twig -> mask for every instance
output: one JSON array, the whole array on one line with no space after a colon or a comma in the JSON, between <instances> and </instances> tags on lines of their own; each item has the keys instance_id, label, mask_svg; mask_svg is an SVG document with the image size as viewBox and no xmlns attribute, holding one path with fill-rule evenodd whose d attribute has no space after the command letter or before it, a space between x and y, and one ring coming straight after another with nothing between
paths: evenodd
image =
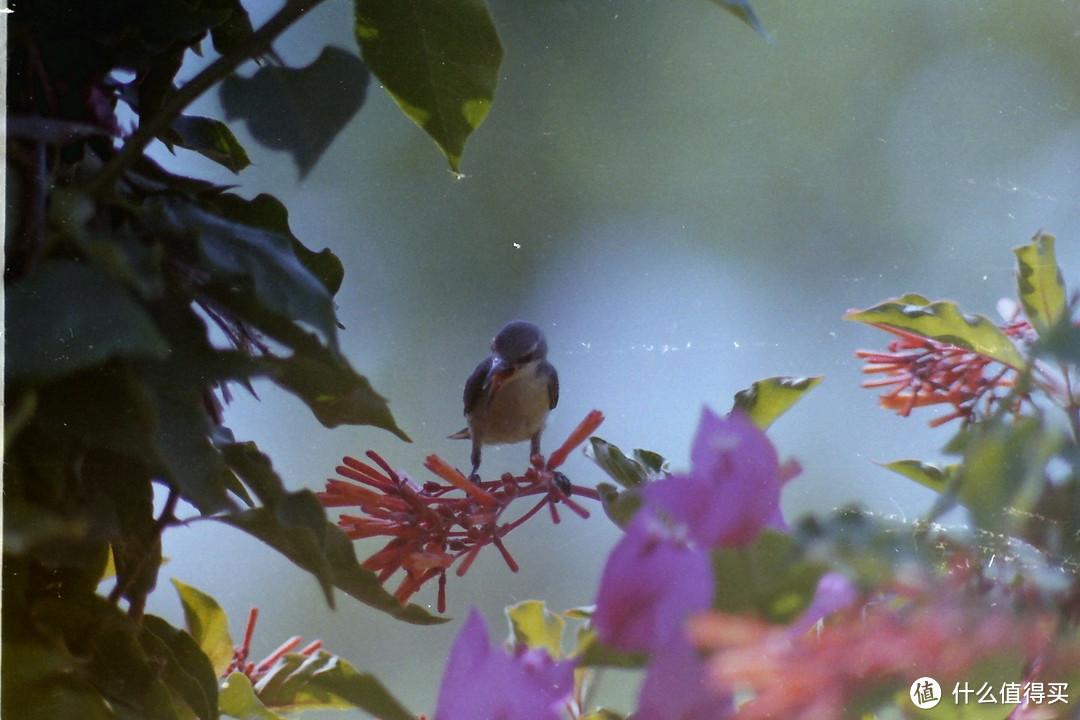
<instances>
[{"instance_id":1,"label":"twig","mask_svg":"<svg viewBox=\"0 0 1080 720\"><path fill-rule=\"evenodd\" d=\"M119 152L111 158L101 172L87 187L92 194L108 193L126 170L141 157L145 149L159 133L171 125L187 106L208 90L233 72L243 62L264 52L278 36L302 15L324 0L290 0L284 7L260 28L229 53L220 57L199 73L165 101L156 115L140 124L139 128L127 141Z\"/></svg>"}]
</instances>

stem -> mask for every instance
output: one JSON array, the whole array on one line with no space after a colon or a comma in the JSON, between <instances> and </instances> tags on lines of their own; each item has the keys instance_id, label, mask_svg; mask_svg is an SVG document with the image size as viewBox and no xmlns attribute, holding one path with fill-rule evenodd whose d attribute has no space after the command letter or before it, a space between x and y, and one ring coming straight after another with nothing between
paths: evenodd
<instances>
[{"instance_id":1,"label":"stem","mask_svg":"<svg viewBox=\"0 0 1080 720\"><path fill-rule=\"evenodd\" d=\"M276 38L302 15L322 2L322 0L289 0L281 10L231 52L218 58L166 100L156 115L140 124L139 128L127 141L118 153L111 158L102 171L89 185L91 194L99 194L110 190L127 169L139 159L150 142L162 131L171 125L187 106L208 90L232 73L240 64L264 52Z\"/></svg>"}]
</instances>

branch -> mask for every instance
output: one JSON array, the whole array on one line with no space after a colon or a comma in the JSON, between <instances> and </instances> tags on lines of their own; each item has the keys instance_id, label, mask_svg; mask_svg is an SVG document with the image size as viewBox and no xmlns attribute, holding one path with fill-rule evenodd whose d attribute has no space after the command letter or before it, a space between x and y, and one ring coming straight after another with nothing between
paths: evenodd
<instances>
[{"instance_id":1,"label":"branch","mask_svg":"<svg viewBox=\"0 0 1080 720\"><path fill-rule=\"evenodd\" d=\"M120 151L110 159L102 171L90 184L88 189L93 194L108 192L129 167L139 159L150 142L162 131L171 125L187 106L208 90L232 73L240 64L266 51L275 39L302 15L319 4L324 0L289 0L284 7L261 27L232 51L220 57L199 73L165 101L157 114L145 122L141 122L138 130L130 136Z\"/></svg>"}]
</instances>

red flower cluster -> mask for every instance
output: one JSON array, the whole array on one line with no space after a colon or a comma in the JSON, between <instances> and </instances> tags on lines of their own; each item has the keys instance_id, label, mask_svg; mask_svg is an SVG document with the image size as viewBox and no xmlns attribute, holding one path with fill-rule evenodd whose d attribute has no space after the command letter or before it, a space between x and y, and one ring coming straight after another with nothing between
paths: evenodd
<instances>
[{"instance_id":1,"label":"red flower cluster","mask_svg":"<svg viewBox=\"0 0 1080 720\"><path fill-rule=\"evenodd\" d=\"M385 582L400 569L406 574L394 594L403 603L428 580L439 578L438 611L445 612L445 572L461 558L456 573L464 576L483 546L494 545L514 572L519 568L501 539L548 505L553 522L559 522L558 503L586 518L589 513L562 491L555 472L573 450L585 441L603 421L603 415L595 410L589 413L564 443L545 460L539 456L532 457L532 465L521 477L507 473L497 480L475 482L435 454L428 457L424 467L446 482L428 481L422 484L394 471L384 459L370 450L366 455L379 469L349 456L335 471L345 479L330 479L318 498L325 507L359 507L363 514L342 514L337 522L351 539L388 536L391 540L362 564ZM503 515L515 499L530 496L541 496L533 507L513 521L503 522ZM594 489L570 485L574 496L600 499Z\"/></svg>"},{"instance_id":2,"label":"red flower cluster","mask_svg":"<svg viewBox=\"0 0 1080 720\"><path fill-rule=\"evenodd\" d=\"M793 637L786 626L778 626L750 617L712 612L693 618L688 629L695 642L711 653L707 660L709 680L717 690L752 690L752 699L739 707L733 718L752 720L781 717L796 720L824 720L860 714L850 704L854 697L872 703L904 689L919 675L930 675L944 684L968 678L981 662L996 658L1038 658L1047 648L1051 634L1046 624L1033 617L1018 616L1002 606L991 606L966 599L957 588L933 584L916 595L855 605L826 620L823 630Z\"/></svg>"},{"instance_id":3,"label":"red flower cluster","mask_svg":"<svg viewBox=\"0 0 1080 720\"><path fill-rule=\"evenodd\" d=\"M234 648L232 660L222 675L223 679L234 672L242 672L255 685L286 654L295 651L302 641L301 636L294 636L285 642L261 661L255 662L249 662L250 646L258 616L258 608L251 608L242 644ZM316 640L299 651L302 656L310 656L322 648L323 644L321 640Z\"/></svg>"},{"instance_id":4,"label":"red flower cluster","mask_svg":"<svg viewBox=\"0 0 1080 720\"><path fill-rule=\"evenodd\" d=\"M873 326L899 336L887 346L887 351L856 351L856 356L866 361L862 373L867 374L883 373L885 377L864 381L861 386L869 388L888 388L879 399L881 405L906 418L914 408L937 404L953 405L953 412L930 421L930 425L935 427L958 418L971 420L981 406L986 413L1011 390L1016 374L1016 370L978 352L877 323ZM1023 319L1014 319L1001 328L1012 338L1027 339L1031 332L1030 322ZM1013 412L1018 412L1020 399L1015 399Z\"/></svg>"}]
</instances>

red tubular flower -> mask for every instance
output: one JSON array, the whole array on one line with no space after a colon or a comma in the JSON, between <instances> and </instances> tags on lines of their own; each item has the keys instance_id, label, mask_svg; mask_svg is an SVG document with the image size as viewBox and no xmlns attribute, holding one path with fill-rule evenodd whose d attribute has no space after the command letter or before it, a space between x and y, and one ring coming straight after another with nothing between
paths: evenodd
<instances>
[{"instance_id":1,"label":"red tubular flower","mask_svg":"<svg viewBox=\"0 0 1080 720\"><path fill-rule=\"evenodd\" d=\"M343 479L328 479L325 491L316 494L324 506L358 508L358 513L342 513L337 522L351 539L381 536L390 538L386 545L365 560L363 566L376 573L382 583L401 570L405 574L394 594L403 603L429 580L439 578L438 611L445 612L445 573L460 559L456 573L463 576L484 546L494 545L514 573L519 567L502 540L507 534L547 506L558 523L557 504L561 504L584 518L590 513L567 495L556 479L556 470L571 452L584 442L603 421L603 415L594 409L562 445L545 460L537 455L531 465L520 477L507 473L494 481L474 481L435 454L426 458L425 467L443 482L429 481L419 485L407 476L395 472L381 456L370 451L366 454L375 466L347 456L335 470ZM536 504L515 520L503 523L502 516L514 500L528 496L541 496ZM574 496L599 499L595 489L571 486Z\"/></svg>"},{"instance_id":2,"label":"red tubular flower","mask_svg":"<svg viewBox=\"0 0 1080 720\"><path fill-rule=\"evenodd\" d=\"M866 361L863 374L884 374L882 378L864 381L863 388L888 388L879 398L880 405L906 418L914 408L937 404L953 405L954 411L929 423L935 427L958 418L971 420L982 406L983 412L989 412L995 403L1000 402L1012 387L1017 370L999 364L992 358L974 351L884 325L873 325L899 337L887 345L887 351L856 351L856 356ZM1023 332L1023 328L1014 322L1005 327L1006 332L1014 334ZM1014 412L1019 409L1017 400Z\"/></svg>"},{"instance_id":3,"label":"red tubular flower","mask_svg":"<svg viewBox=\"0 0 1080 720\"><path fill-rule=\"evenodd\" d=\"M281 658L298 648L302 642L301 636L295 636L286 641L263 659L257 662L249 662L250 647L258 617L258 607L253 607L250 612L242 644L234 648L232 660L221 677L225 678L234 672L244 673L254 686L264 676L271 671ZM300 655L309 656L320 650L323 645L322 640L316 640L299 651Z\"/></svg>"}]
</instances>

